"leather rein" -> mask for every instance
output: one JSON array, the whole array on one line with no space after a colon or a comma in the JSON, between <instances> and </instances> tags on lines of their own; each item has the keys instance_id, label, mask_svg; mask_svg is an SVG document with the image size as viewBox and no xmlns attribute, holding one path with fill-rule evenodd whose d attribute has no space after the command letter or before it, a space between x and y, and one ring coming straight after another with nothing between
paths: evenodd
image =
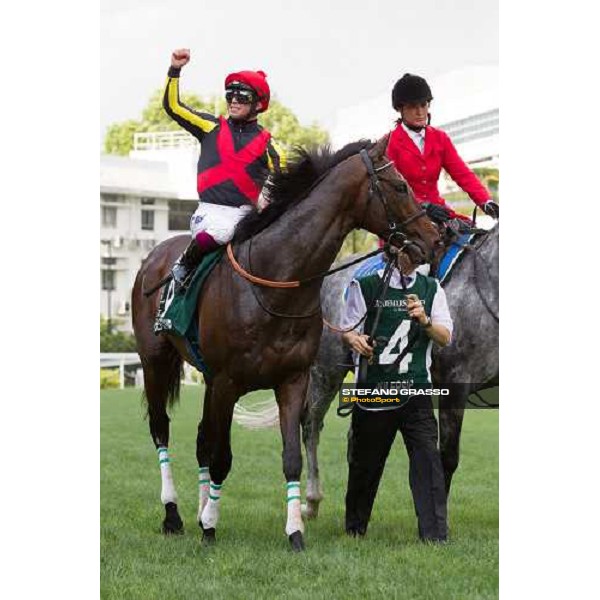
<instances>
[{"instance_id":1,"label":"leather rein","mask_svg":"<svg viewBox=\"0 0 600 600\"><path fill-rule=\"evenodd\" d=\"M402 229L415 220L426 215L426 211L421 209L407 219L399 223L396 222L380 186L380 181L377 173L393 165L392 160L378 168L374 168L373 163L366 150L362 149L359 153L367 169L369 177L369 191L362 222L366 216L372 197L376 196L383 205L388 223L388 229L390 233L387 243L388 247L394 241L401 246L399 251L415 243L410 241ZM229 243L226 249L227 255L233 269L242 277L256 286L279 289L299 288L350 267L382 252L382 249L378 249L360 258L335 268L309 277L301 280L285 281L274 281L255 276L242 267L234 256L232 245ZM306 318L314 316L320 312L321 308L320 300L315 309L301 315L283 314L268 308L258 296L257 292L252 285L252 290L255 298L263 310L272 316L283 318ZM324 323L333 330L339 332L350 331L361 323L347 330L340 329L332 325L323 319ZM250 269L251 240L248 249L248 264Z\"/></svg>"}]
</instances>

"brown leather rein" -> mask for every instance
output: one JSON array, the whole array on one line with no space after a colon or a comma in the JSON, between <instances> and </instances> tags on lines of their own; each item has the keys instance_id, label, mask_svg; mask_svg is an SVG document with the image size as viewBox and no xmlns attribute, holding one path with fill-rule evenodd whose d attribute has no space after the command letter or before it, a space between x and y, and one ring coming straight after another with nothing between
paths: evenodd
<instances>
[{"instance_id":1,"label":"brown leather rein","mask_svg":"<svg viewBox=\"0 0 600 600\"><path fill-rule=\"evenodd\" d=\"M245 270L237 261L233 253L231 242L228 244L226 249L228 258L233 268L240 276L254 284L259 285L264 287L284 289L285 288L296 288L300 287L301 283L299 280L293 281L275 281L269 280L255 276Z\"/></svg>"},{"instance_id":2,"label":"brown leather rein","mask_svg":"<svg viewBox=\"0 0 600 600\"><path fill-rule=\"evenodd\" d=\"M364 256L359 259L343 265L337 268L313 276L304 280L284 281L274 281L252 275L241 266L234 256L231 241L227 246L226 250L228 258L233 269L242 277L253 284L268 288L285 289L299 288L304 284L320 279L358 263L381 252L379 249ZM400 224L396 224L391 215L389 208L380 188L377 173L392 165L392 160L381 167L375 169L368 154L364 150L359 153L367 168L370 181L369 197L367 203L367 208L372 196L376 195L383 205L388 219L388 226L391 233L389 242L394 237L400 237L403 245L408 245L409 241L398 229L425 215L426 211L422 209ZM365 318L366 313L361 321L348 329L342 329L335 326L323 318L323 323L333 331L340 333L348 332L356 328ZM261 304L262 308L274 316L282 317L297 318L311 317L315 315L314 311L305 315L285 315L277 313L273 313Z\"/></svg>"}]
</instances>

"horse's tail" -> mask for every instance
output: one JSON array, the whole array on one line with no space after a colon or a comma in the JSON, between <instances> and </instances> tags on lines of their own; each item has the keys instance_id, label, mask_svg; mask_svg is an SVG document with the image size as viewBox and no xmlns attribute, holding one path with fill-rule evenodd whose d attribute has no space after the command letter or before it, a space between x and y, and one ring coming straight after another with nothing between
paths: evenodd
<instances>
[{"instance_id":1,"label":"horse's tail","mask_svg":"<svg viewBox=\"0 0 600 600\"><path fill-rule=\"evenodd\" d=\"M183 361L177 350L164 334L157 336L154 331L154 325L159 299L156 295L151 298L145 297L147 279L152 284L166 274L178 253L185 247L187 236L178 236L167 240L155 247L144 260L136 276L132 291L131 307L132 311L132 323L136 341L137 350L141 360L144 373L144 392L142 401L149 413L163 415L166 410L173 407L179 398Z\"/></svg>"},{"instance_id":2,"label":"horse's tail","mask_svg":"<svg viewBox=\"0 0 600 600\"><path fill-rule=\"evenodd\" d=\"M167 407L170 409L176 404L179 399L180 393L180 385L183 374L183 361L179 353L173 348L169 354L168 367L165 374L167 391Z\"/></svg>"},{"instance_id":3,"label":"horse's tail","mask_svg":"<svg viewBox=\"0 0 600 600\"><path fill-rule=\"evenodd\" d=\"M170 411L179 400L180 392L181 380L183 376L183 360L174 348L169 348L162 351L164 352L159 361L152 361L150 365L144 365L144 390L142 396L142 402L145 404L147 411L154 409L159 412L166 407Z\"/></svg>"}]
</instances>

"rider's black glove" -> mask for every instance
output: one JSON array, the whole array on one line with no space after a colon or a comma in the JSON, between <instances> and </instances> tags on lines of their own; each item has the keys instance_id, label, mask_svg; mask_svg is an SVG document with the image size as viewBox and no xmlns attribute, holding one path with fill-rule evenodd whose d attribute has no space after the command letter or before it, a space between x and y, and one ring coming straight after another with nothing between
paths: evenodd
<instances>
[{"instance_id":1,"label":"rider's black glove","mask_svg":"<svg viewBox=\"0 0 600 600\"><path fill-rule=\"evenodd\" d=\"M435 204L431 203L424 203L422 206L425 210L428 217L433 221L437 223L443 223L447 222L450 218L450 214L446 208L440 205Z\"/></svg>"},{"instance_id":2,"label":"rider's black glove","mask_svg":"<svg viewBox=\"0 0 600 600\"><path fill-rule=\"evenodd\" d=\"M496 202L489 200L483 207L483 211L488 215L493 218L497 220L499 219L499 206Z\"/></svg>"}]
</instances>

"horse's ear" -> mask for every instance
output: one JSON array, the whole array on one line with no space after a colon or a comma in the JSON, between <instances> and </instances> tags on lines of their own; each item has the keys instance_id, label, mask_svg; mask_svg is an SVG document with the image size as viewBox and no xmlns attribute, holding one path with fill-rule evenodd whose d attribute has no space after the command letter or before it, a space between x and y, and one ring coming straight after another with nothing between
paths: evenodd
<instances>
[{"instance_id":1,"label":"horse's ear","mask_svg":"<svg viewBox=\"0 0 600 600\"><path fill-rule=\"evenodd\" d=\"M370 154L371 154L372 158L376 159L381 158L384 156L387 149L389 138L389 134L386 135L379 139L375 144Z\"/></svg>"}]
</instances>

